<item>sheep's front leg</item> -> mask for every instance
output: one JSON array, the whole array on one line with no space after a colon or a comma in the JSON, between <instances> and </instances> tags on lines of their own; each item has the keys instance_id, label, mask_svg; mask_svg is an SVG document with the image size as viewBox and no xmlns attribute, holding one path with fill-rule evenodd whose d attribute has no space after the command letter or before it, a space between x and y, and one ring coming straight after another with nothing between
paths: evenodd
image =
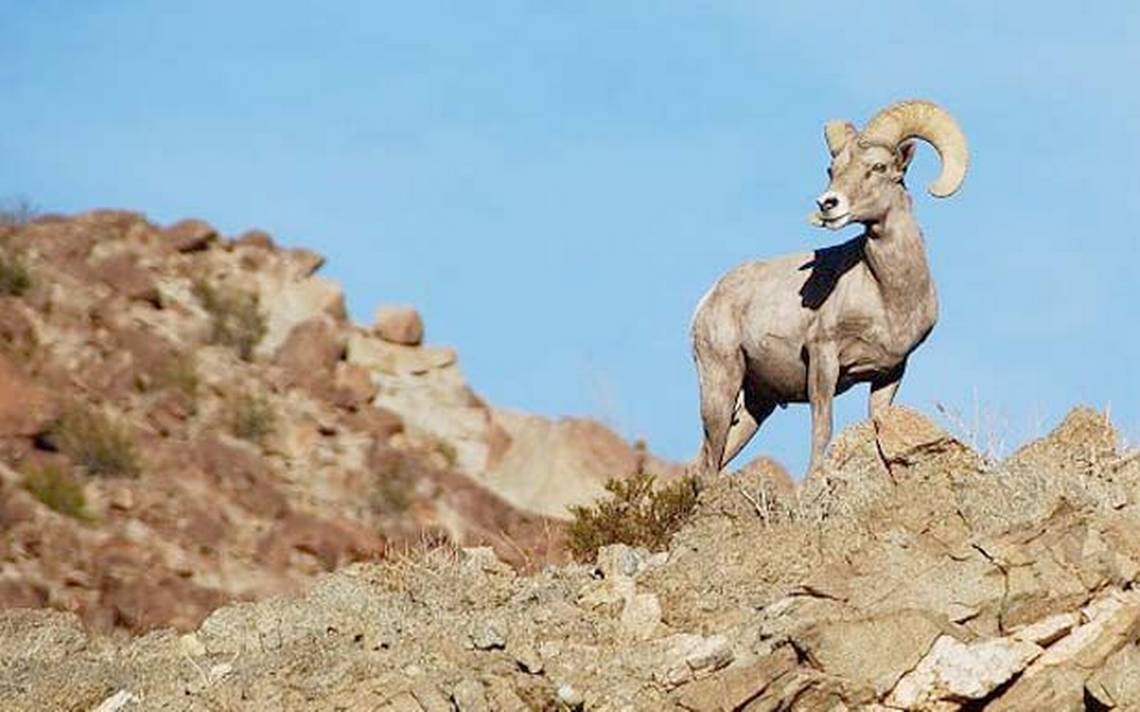
<instances>
[{"instance_id":1,"label":"sheep's front leg","mask_svg":"<svg viewBox=\"0 0 1140 712\"><path fill-rule=\"evenodd\" d=\"M808 372L808 395L812 416L812 431L811 454L808 471L809 475L822 467L824 454L831 437L833 424L832 405L837 385L839 369L838 356L835 349L828 344L809 351Z\"/></svg>"}]
</instances>

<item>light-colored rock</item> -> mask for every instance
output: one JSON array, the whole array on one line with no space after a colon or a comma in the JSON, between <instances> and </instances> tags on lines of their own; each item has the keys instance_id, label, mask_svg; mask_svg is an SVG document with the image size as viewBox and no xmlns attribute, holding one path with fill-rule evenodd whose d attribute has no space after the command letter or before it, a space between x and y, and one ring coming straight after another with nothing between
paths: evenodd
<instances>
[{"instance_id":1,"label":"light-colored rock","mask_svg":"<svg viewBox=\"0 0 1140 712\"><path fill-rule=\"evenodd\" d=\"M93 709L92 712L119 712L140 701L140 698L127 690L119 690L111 696L106 699Z\"/></svg>"},{"instance_id":2,"label":"light-colored rock","mask_svg":"<svg viewBox=\"0 0 1140 712\"><path fill-rule=\"evenodd\" d=\"M544 662L542 657L536 649L527 644L523 644L514 651L514 655L517 666L523 671L535 675L541 674L544 670Z\"/></svg>"},{"instance_id":3,"label":"light-colored rock","mask_svg":"<svg viewBox=\"0 0 1140 712\"><path fill-rule=\"evenodd\" d=\"M942 632L941 625L930 615L922 611L905 610L897 612L852 620L814 623L792 634L792 645L811 661L812 666L827 673L871 686L879 696L891 691L902 676L916 666Z\"/></svg>"},{"instance_id":4,"label":"light-colored rock","mask_svg":"<svg viewBox=\"0 0 1140 712\"><path fill-rule=\"evenodd\" d=\"M471 678L465 678L454 686L452 693L452 700L458 712L491 712L487 700L484 685L480 682Z\"/></svg>"},{"instance_id":5,"label":"light-colored rock","mask_svg":"<svg viewBox=\"0 0 1140 712\"><path fill-rule=\"evenodd\" d=\"M1073 629L1071 633L1054 644L1026 671L1025 676L1032 677L1046 668L1062 666L1091 671L1100 665L1114 653L1124 647L1135 643L1140 635L1140 592L1134 591L1124 592L1113 591L1089 605L1085 610L1088 622Z\"/></svg>"},{"instance_id":6,"label":"light-colored rock","mask_svg":"<svg viewBox=\"0 0 1140 712\"><path fill-rule=\"evenodd\" d=\"M418 311L411 307L397 306L382 306L376 311L373 329L374 333L382 339L388 342L416 347L422 343L424 334L423 322Z\"/></svg>"},{"instance_id":7,"label":"light-colored rock","mask_svg":"<svg viewBox=\"0 0 1140 712\"><path fill-rule=\"evenodd\" d=\"M652 593L637 593L627 599L621 615L620 622L625 633L635 639L640 640L647 640L653 637L661 622L662 615L661 606L657 596Z\"/></svg>"},{"instance_id":8,"label":"light-colored rock","mask_svg":"<svg viewBox=\"0 0 1140 712\"><path fill-rule=\"evenodd\" d=\"M557 687L556 694L558 700L570 710L580 710L584 707L585 701L584 697L575 687L568 683L563 683Z\"/></svg>"},{"instance_id":9,"label":"light-colored rock","mask_svg":"<svg viewBox=\"0 0 1140 712\"><path fill-rule=\"evenodd\" d=\"M735 658L725 636L717 635L706 637L693 634L677 634L663 641L668 646L664 649L660 668L653 674L659 683L668 688L674 688L687 683L697 677L703 676L727 666Z\"/></svg>"},{"instance_id":10,"label":"light-colored rock","mask_svg":"<svg viewBox=\"0 0 1140 712\"><path fill-rule=\"evenodd\" d=\"M499 559L492 547L485 546L467 547L460 550L461 565L464 571L470 573L481 573L499 575L513 575L514 571L509 565Z\"/></svg>"},{"instance_id":11,"label":"light-colored rock","mask_svg":"<svg viewBox=\"0 0 1140 712\"><path fill-rule=\"evenodd\" d=\"M635 549L621 543L600 547L596 556L596 568L604 578L614 578L619 576L634 577L641 572L646 565L647 552L643 549Z\"/></svg>"},{"instance_id":12,"label":"light-colored rock","mask_svg":"<svg viewBox=\"0 0 1140 712\"><path fill-rule=\"evenodd\" d=\"M285 342L293 328L305 321L325 315L338 319L343 318L344 304L343 291L337 283L315 276L296 282L278 282L267 275L258 286L259 306L265 317L266 329L265 334L255 349L256 354L263 357L272 357Z\"/></svg>"},{"instance_id":13,"label":"light-colored rock","mask_svg":"<svg viewBox=\"0 0 1140 712\"><path fill-rule=\"evenodd\" d=\"M564 418L556 421L496 408L493 421L507 433L510 445L498 460L490 463L485 478L487 484L517 507L559 519L569 519L568 506L586 505L605 495L604 484L609 478L633 474L639 467L640 457L633 448L601 424L585 419Z\"/></svg>"},{"instance_id":14,"label":"light-colored rock","mask_svg":"<svg viewBox=\"0 0 1140 712\"><path fill-rule=\"evenodd\" d=\"M412 695L422 708L424 712L452 712L452 707L447 699L434 684L425 680L417 683L412 687L411 692Z\"/></svg>"},{"instance_id":15,"label":"light-colored rock","mask_svg":"<svg viewBox=\"0 0 1140 712\"><path fill-rule=\"evenodd\" d=\"M477 650L487 650L502 649L506 647L507 631L507 625L505 621L497 618L487 618L476 621L469 632L469 636L472 646Z\"/></svg>"},{"instance_id":16,"label":"light-colored rock","mask_svg":"<svg viewBox=\"0 0 1140 712\"><path fill-rule=\"evenodd\" d=\"M494 676L487 679L487 695L490 706L496 712L529 712L529 708L519 697L508 680L498 676Z\"/></svg>"},{"instance_id":17,"label":"light-colored rock","mask_svg":"<svg viewBox=\"0 0 1140 712\"><path fill-rule=\"evenodd\" d=\"M1030 642L1040 646L1048 646L1068 634L1080 621L1080 615L1076 612L1066 612L1050 616L1034 623L1015 628L1011 633L1011 637L1017 640Z\"/></svg>"},{"instance_id":18,"label":"light-colored rock","mask_svg":"<svg viewBox=\"0 0 1140 712\"><path fill-rule=\"evenodd\" d=\"M943 700L980 700L1019 673L1043 651L1035 643L1006 638L994 639L970 643L963 643L948 635L942 635L915 668L901 678L888 699L888 705L909 709Z\"/></svg>"}]
</instances>

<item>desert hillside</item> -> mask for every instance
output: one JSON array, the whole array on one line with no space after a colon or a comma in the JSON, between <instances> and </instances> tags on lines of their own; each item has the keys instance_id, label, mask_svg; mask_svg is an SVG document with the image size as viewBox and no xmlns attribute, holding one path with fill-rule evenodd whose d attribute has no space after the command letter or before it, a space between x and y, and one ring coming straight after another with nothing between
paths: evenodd
<instances>
[{"instance_id":1,"label":"desert hillside","mask_svg":"<svg viewBox=\"0 0 1140 712\"><path fill-rule=\"evenodd\" d=\"M352 565L322 578L307 594L221 607L191 633L163 631L118 642L85 632L74 615L45 611L10 611L0 618L0 697L9 709L249 709L437 711L504 710L1123 710L1140 708L1140 500L1140 459L1116 451L1116 434L1102 413L1077 408L1054 432L998 464L990 463L913 411L893 409L877 422L855 426L837 440L823 474L797 489L760 472L706 482L692 519L659 554L619 545L601 549L594 564L563 565L522 576L485 548L428 547L384 562Z\"/></svg>"},{"instance_id":2,"label":"desert hillside","mask_svg":"<svg viewBox=\"0 0 1140 712\"><path fill-rule=\"evenodd\" d=\"M647 466L668 469L595 422L571 419L556 421L497 409L482 401L465 383L454 349L424 343L424 325L413 309L385 308L369 328L349 322L341 288L318 274L323 258L307 250L278 248L268 234L254 230L230 240L199 219L162 228L131 212L99 211L71 217L8 216L0 232L0 607L47 607L74 612L93 629L195 628L209 611L226 601L300 591L313 576L358 561L373 561L427 542L490 546L513 565L534 568L563 558L562 536L568 505L587 503L601 493L605 479Z\"/></svg>"}]
</instances>

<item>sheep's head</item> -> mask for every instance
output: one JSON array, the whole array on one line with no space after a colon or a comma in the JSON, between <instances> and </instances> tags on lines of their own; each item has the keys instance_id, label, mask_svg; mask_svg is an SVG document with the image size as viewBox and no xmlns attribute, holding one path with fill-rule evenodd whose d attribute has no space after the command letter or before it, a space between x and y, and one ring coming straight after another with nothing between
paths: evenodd
<instances>
[{"instance_id":1,"label":"sheep's head","mask_svg":"<svg viewBox=\"0 0 1140 712\"><path fill-rule=\"evenodd\" d=\"M942 163L941 174L928 188L935 197L949 197L959 188L966 172L968 153L965 137L953 118L937 105L921 99L896 103L876 114L860 133L850 122L832 121L825 126L825 136L831 157L828 189L818 198L819 212L810 216L813 224L835 230L853 222L876 223L884 217L901 192L905 192L904 176L915 152L916 144L909 139L920 138L931 144L940 155Z\"/></svg>"}]
</instances>

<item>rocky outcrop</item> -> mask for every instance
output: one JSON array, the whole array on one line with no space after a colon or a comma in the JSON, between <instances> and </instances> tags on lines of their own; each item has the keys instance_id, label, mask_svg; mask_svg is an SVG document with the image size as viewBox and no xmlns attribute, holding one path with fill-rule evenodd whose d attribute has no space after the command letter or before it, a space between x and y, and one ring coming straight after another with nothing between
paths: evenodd
<instances>
[{"instance_id":1,"label":"rocky outcrop","mask_svg":"<svg viewBox=\"0 0 1140 712\"><path fill-rule=\"evenodd\" d=\"M1106 447L1083 473L1089 485L1078 498L1066 483L1091 442L1115 441L1106 420L1078 411L1030 452L1053 452L1026 475L1022 455L1002 464L987 463L917 413L897 409L844 433L819 479L792 490L760 462L743 482L726 476L705 484L695 519L675 537L668 551L653 553L620 545L602 548L593 565L552 566L524 576L499 560L491 548L432 547L379 563L354 564L322 577L306 594L221 607L190 633L159 632L127 642L110 642L84 632L68 614L20 611L0 615L0 701L14 708L93 707L133 699L154 706L432 710L462 709L735 710L920 710L1133 709L1140 706L1140 598L1140 462ZM977 500L993 493L994 480L1018 494L1020 507L979 509ZM1084 437L1071 438L1073 422L1083 422Z\"/></svg>"}]
</instances>

